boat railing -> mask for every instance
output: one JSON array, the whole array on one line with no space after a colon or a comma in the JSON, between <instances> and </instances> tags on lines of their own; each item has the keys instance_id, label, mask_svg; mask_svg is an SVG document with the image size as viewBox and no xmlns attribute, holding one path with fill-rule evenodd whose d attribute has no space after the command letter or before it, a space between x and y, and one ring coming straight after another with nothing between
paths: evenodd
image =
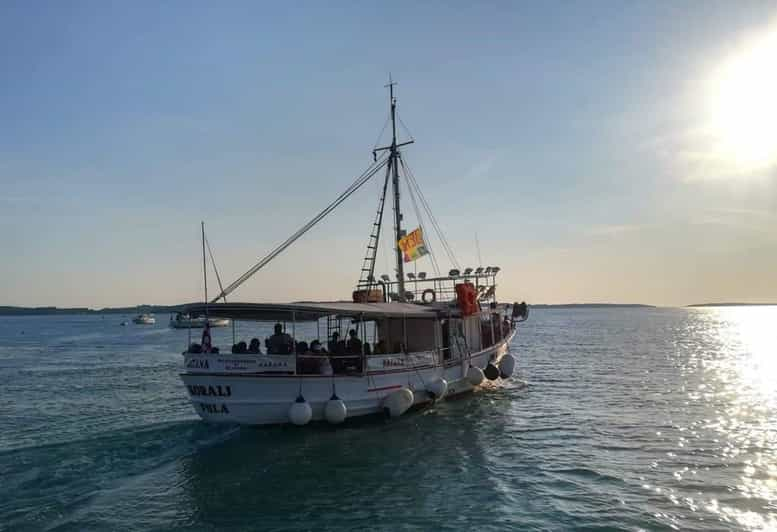
<instances>
[{"instance_id":1,"label":"boat railing","mask_svg":"<svg viewBox=\"0 0 777 532\"><path fill-rule=\"evenodd\" d=\"M379 279L374 278L361 282L357 287L357 291L382 290L384 302L403 300L413 302L429 304L434 302L441 303L457 301L456 285L466 282L472 283L476 288L479 302L491 302L496 300L496 278L499 268L493 267L482 273L472 272L461 274L456 270L452 270L448 276L428 277L421 274L410 273L404 283L405 294L403 299L399 293L399 280L390 280L386 274Z\"/></svg>"}]
</instances>

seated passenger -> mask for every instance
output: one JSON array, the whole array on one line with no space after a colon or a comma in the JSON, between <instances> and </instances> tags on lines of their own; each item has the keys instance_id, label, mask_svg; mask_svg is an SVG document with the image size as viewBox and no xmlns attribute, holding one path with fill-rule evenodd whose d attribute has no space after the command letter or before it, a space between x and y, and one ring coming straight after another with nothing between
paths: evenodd
<instances>
[{"instance_id":1,"label":"seated passenger","mask_svg":"<svg viewBox=\"0 0 777 532\"><path fill-rule=\"evenodd\" d=\"M283 328L280 323L276 323L274 327L274 334L267 339L266 343L268 351L268 354L290 354L293 352L294 342L290 335L283 332Z\"/></svg>"},{"instance_id":2,"label":"seated passenger","mask_svg":"<svg viewBox=\"0 0 777 532\"><path fill-rule=\"evenodd\" d=\"M260 342L258 338L252 338L251 340L247 351L252 354L261 354L260 346Z\"/></svg>"},{"instance_id":3,"label":"seated passenger","mask_svg":"<svg viewBox=\"0 0 777 532\"><path fill-rule=\"evenodd\" d=\"M333 375L333 367L329 359L326 355L327 354L320 342L317 340L313 340L310 345L310 353L314 356L318 356L318 369L317 373L321 375Z\"/></svg>"},{"instance_id":4,"label":"seated passenger","mask_svg":"<svg viewBox=\"0 0 777 532\"><path fill-rule=\"evenodd\" d=\"M335 349L335 354L339 355L343 355L347 354L347 345L346 341L342 340L339 340L336 345Z\"/></svg>"},{"instance_id":5,"label":"seated passenger","mask_svg":"<svg viewBox=\"0 0 777 532\"><path fill-rule=\"evenodd\" d=\"M232 346L232 353L235 354L245 354L248 350L245 342L244 341L240 341Z\"/></svg>"},{"instance_id":6,"label":"seated passenger","mask_svg":"<svg viewBox=\"0 0 777 532\"><path fill-rule=\"evenodd\" d=\"M346 350L348 354L362 354L362 342L358 337L355 329L351 329L349 332L349 338L346 345Z\"/></svg>"},{"instance_id":7,"label":"seated passenger","mask_svg":"<svg viewBox=\"0 0 777 532\"><path fill-rule=\"evenodd\" d=\"M375 344L374 353L374 354L378 355L379 354L386 354L386 348L385 341L381 340Z\"/></svg>"},{"instance_id":8,"label":"seated passenger","mask_svg":"<svg viewBox=\"0 0 777 532\"><path fill-rule=\"evenodd\" d=\"M200 344L196 343L192 343L189 347L188 349L188 353L193 353L197 354L202 353L202 348Z\"/></svg>"},{"instance_id":9,"label":"seated passenger","mask_svg":"<svg viewBox=\"0 0 777 532\"><path fill-rule=\"evenodd\" d=\"M320 362L319 357L315 356L313 352L309 348L307 343L303 341L296 344L297 360L297 367L298 373L305 374L319 374L320 366Z\"/></svg>"},{"instance_id":10,"label":"seated passenger","mask_svg":"<svg viewBox=\"0 0 777 532\"><path fill-rule=\"evenodd\" d=\"M319 374L328 376L334 374L333 367L328 357L322 357L319 364Z\"/></svg>"}]
</instances>

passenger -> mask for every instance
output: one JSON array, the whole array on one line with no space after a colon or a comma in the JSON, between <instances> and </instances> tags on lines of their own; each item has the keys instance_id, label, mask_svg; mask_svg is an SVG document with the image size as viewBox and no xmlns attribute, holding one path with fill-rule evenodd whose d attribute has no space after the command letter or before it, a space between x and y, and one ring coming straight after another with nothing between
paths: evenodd
<instances>
[{"instance_id":1,"label":"passenger","mask_svg":"<svg viewBox=\"0 0 777 532\"><path fill-rule=\"evenodd\" d=\"M374 350L374 354L378 355L379 354L386 354L386 347L385 340L381 340L375 344Z\"/></svg>"},{"instance_id":2,"label":"passenger","mask_svg":"<svg viewBox=\"0 0 777 532\"><path fill-rule=\"evenodd\" d=\"M252 338L249 345L248 350L249 353L254 354L261 354L260 346L260 342L258 338ZM240 342L244 344L245 346L244 342Z\"/></svg>"},{"instance_id":3,"label":"passenger","mask_svg":"<svg viewBox=\"0 0 777 532\"><path fill-rule=\"evenodd\" d=\"M267 339L266 343L269 354L290 354L293 352L294 344L293 340L289 334L283 332L283 328L280 323L276 323L274 327L274 334Z\"/></svg>"},{"instance_id":4,"label":"passenger","mask_svg":"<svg viewBox=\"0 0 777 532\"><path fill-rule=\"evenodd\" d=\"M244 354L248 352L248 350L245 341L241 341L233 345L232 349L232 353L235 354Z\"/></svg>"},{"instance_id":5,"label":"passenger","mask_svg":"<svg viewBox=\"0 0 777 532\"><path fill-rule=\"evenodd\" d=\"M512 326L510 321L507 316L505 316L502 325L505 336L511 331Z\"/></svg>"},{"instance_id":6,"label":"passenger","mask_svg":"<svg viewBox=\"0 0 777 532\"><path fill-rule=\"evenodd\" d=\"M345 340L339 340L336 345L336 349L335 354L339 355L343 355L347 354L347 344Z\"/></svg>"},{"instance_id":7,"label":"passenger","mask_svg":"<svg viewBox=\"0 0 777 532\"><path fill-rule=\"evenodd\" d=\"M321 358L319 365L319 374L324 375L330 376L334 374L333 367L328 357L325 356Z\"/></svg>"},{"instance_id":8,"label":"passenger","mask_svg":"<svg viewBox=\"0 0 777 532\"><path fill-rule=\"evenodd\" d=\"M317 373L323 375L333 375L333 368L325 350L318 340L313 340L310 345L310 355L320 357L316 360L317 364Z\"/></svg>"},{"instance_id":9,"label":"passenger","mask_svg":"<svg viewBox=\"0 0 777 532\"><path fill-rule=\"evenodd\" d=\"M296 346L296 352L298 356L297 363L298 372L302 374L319 374L320 362L319 360L310 349L306 341L299 341Z\"/></svg>"},{"instance_id":10,"label":"passenger","mask_svg":"<svg viewBox=\"0 0 777 532\"><path fill-rule=\"evenodd\" d=\"M349 329L349 338L346 345L346 350L348 354L362 354L362 342L358 337L355 329Z\"/></svg>"},{"instance_id":11,"label":"passenger","mask_svg":"<svg viewBox=\"0 0 777 532\"><path fill-rule=\"evenodd\" d=\"M337 346L339 339L339 333L336 331L331 334L331 339L328 343L328 351L331 353L336 353L337 351Z\"/></svg>"},{"instance_id":12,"label":"passenger","mask_svg":"<svg viewBox=\"0 0 777 532\"><path fill-rule=\"evenodd\" d=\"M196 343L192 343L189 347L188 352L189 353L199 354L202 353L202 348L200 344Z\"/></svg>"}]
</instances>

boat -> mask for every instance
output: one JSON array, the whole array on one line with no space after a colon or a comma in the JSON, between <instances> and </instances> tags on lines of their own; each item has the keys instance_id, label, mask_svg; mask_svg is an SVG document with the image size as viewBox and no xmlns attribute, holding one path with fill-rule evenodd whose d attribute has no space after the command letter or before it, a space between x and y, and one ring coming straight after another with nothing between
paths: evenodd
<instances>
[{"instance_id":1,"label":"boat","mask_svg":"<svg viewBox=\"0 0 777 532\"><path fill-rule=\"evenodd\" d=\"M500 304L496 291L500 267L460 268L400 150L415 140L398 142L394 82L389 82L391 144L373 149L373 163L344 193L227 287L223 286L202 224L202 249L205 296L202 302L187 305L183 311L191 317L230 319L233 325L231 346L214 346L208 325L204 326L200 343L192 342L191 332L183 357L184 369L180 375L195 412L206 422L251 425L287 424L304 425L313 422L343 423L348 419L372 415L400 416L411 409L473 391L487 383L513 377L518 359L509 349L520 323L529 317L526 303ZM349 300L332 302L260 303L226 301L231 294L376 174L382 176L382 191L358 282ZM409 232L403 229L399 179L403 178L414 204L420 201L454 267L440 271L417 208L419 227ZM393 205L393 228L389 228L395 275L375 273L387 197ZM254 338L248 344L236 334L237 322L253 322L252 331L274 329L266 339ZM209 300L206 245L218 280L219 295ZM417 272L417 261L427 256L436 273ZM415 272L405 272L406 264L413 262Z\"/></svg>"},{"instance_id":2,"label":"boat","mask_svg":"<svg viewBox=\"0 0 777 532\"><path fill-rule=\"evenodd\" d=\"M153 314L142 313L132 319L133 323L143 325L152 325L156 323L156 320Z\"/></svg>"},{"instance_id":3,"label":"boat","mask_svg":"<svg viewBox=\"0 0 777 532\"><path fill-rule=\"evenodd\" d=\"M188 314L182 313L178 313L170 316L169 326L172 328L182 329L195 328L204 328L206 321L208 322L210 327L224 327L229 326L230 320L226 318L211 317L207 319L203 316L193 317Z\"/></svg>"}]
</instances>

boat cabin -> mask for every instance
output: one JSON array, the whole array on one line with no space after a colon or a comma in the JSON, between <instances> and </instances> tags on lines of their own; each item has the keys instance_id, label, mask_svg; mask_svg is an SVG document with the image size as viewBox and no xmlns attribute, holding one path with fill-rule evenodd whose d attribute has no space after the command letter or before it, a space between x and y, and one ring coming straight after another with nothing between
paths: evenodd
<instances>
[{"instance_id":1,"label":"boat cabin","mask_svg":"<svg viewBox=\"0 0 777 532\"><path fill-rule=\"evenodd\" d=\"M360 375L402 369L454 365L476 352L486 349L508 336L514 330L508 306L487 307L487 311L466 315L457 303L438 302L433 304L329 302L325 303L258 304L252 303L217 303L189 305L186 310L192 317L229 318L232 324L231 345L227 330L211 340L212 331L203 332L203 344L193 343L191 332L185 356L202 360L205 354L219 355L204 366L203 362L187 364L187 371L213 371L220 368L226 372L281 373L300 375Z\"/></svg>"}]
</instances>

